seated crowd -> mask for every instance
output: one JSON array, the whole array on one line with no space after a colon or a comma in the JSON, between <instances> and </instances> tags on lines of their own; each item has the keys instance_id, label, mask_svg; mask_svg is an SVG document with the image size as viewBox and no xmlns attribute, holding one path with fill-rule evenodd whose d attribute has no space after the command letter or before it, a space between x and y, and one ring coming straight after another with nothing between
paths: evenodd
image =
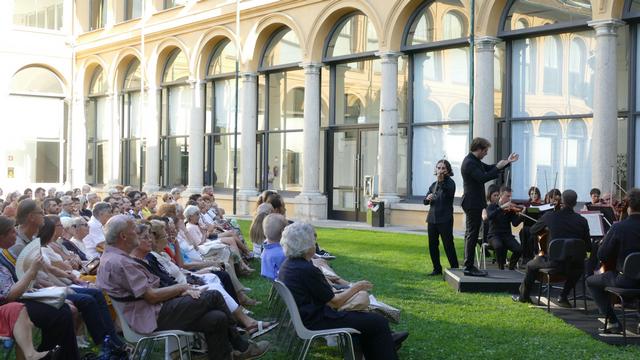
<instances>
[{"instance_id":1,"label":"seated crowd","mask_svg":"<svg viewBox=\"0 0 640 360\"><path fill-rule=\"evenodd\" d=\"M32 359L49 358L76 359L80 358L79 347L90 346L84 334L88 334L95 345L109 348L112 358L126 358L129 349L119 332L113 306L121 306L124 319L133 330L142 334L163 330L184 330L204 333L209 359L253 359L268 352L269 342L251 340L274 328L277 323L254 320L245 307L259 303L246 294L249 290L237 278L255 271L248 264L252 256L236 223L224 217L224 210L216 205L212 187L205 187L201 193L180 201L180 189L175 189L162 196L162 204L158 205L158 198L132 188L116 187L108 190L104 200L87 185L81 189L65 192L40 188L11 193L1 202L0 231L0 290L0 336L14 337L19 358ZM33 299L25 300L25 293L53 286L66 288L66 301L59 308ZM35 349L31 333L34 326L42 330L41 343Z\"/></svg>"}]
</instances>

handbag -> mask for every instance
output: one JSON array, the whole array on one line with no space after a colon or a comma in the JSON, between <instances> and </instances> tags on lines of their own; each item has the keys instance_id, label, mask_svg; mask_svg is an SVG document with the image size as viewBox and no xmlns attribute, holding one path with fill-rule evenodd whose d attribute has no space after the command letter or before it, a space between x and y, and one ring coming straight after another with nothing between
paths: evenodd
<instances>
[{"instance_id":1,"label":"handbag","mask_svg":"<svg viewBox=\"0 0 640 360\"><path fill-rule=\"evenodd\" d=\"M57 309L61 308L65 302L67 294L67 287L48 287L26 292L19 299L26 300L31 300L40 302L51 306Z\"/></svg>"},{"instance_id":2,"label":"handbag","mask_svg":"<svg viewBox=\"0 0 640 360\"><path fill-rule=\"evenodd\" d=\"M369 299L369 294L365 291L360 291L355 294L342 305L338 310L341 311L364 311L368 310L370 304Z\"/></svg>"}]
</instances>

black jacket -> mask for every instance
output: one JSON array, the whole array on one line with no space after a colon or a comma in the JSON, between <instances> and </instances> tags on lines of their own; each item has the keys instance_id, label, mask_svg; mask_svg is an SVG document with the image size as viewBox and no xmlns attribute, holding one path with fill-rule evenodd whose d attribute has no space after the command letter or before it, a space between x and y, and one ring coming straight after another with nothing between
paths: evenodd
<instances>
[{"instance_id":1,"label":"black jacket","mask_svg":"<svg viewBox=\"0 0 640 360\"><path fill-rule=\"evenodd\" d=\"M562 209L545 213L531 228L531 234L539 234L547 227L549 231L549 241L556 239L563 238L582 239L585 243L587 251L590 251L591 245L589 227L586 219L580 215L576 213L570 208L562 208Z\"/></svg>"},{"instance_id":2,"label":"black jacket","mask_svg":"<svg viewBox=\"0 0 640 360\"><path fill-rule=\"evenodd\" d=\"M463 180L463 193L461 206L464 210L473 209L484 209L486 205L484 184L489 181L497 178L501 171L494 165L489 165L485 164L472 153L469 153L464 159L461 166L461 173Z\"/></svg>"},{"instance_id":3,"label":"black jacket","mask_svg":"<svg viewBox=\"0 0 640 360\"><path fill-rule=\"evenodd\" d=\"M424 205L430 205L426 221L433 224L444 223L451 221L453 218L453 203L456 187L455 182L448 176L446 176L442 182L433 182L429 188L427 195L432 194L434 195L432 200L427 200L426 195L423 201Z\"/></svg>"},{"instance_id":4,"label":"black jacket","mask_svg":"<svg viewBox=\"0 0 640 360\"><path fill-rule=\"evenodd\" d=\"M640 214L633 214L623 221L613 224L605 236L598 251L598 259L606 264L610 259L616 259L616 271L622 272L624 261L626 256L634 252L640 252Z\"/></svg>"},{"instance_id":5,"label":"black jacket","mask_svg":"<svg viewBox=\"0 0 640 360\"><path fill-rule=\"evenodd\" d=\"M512 232L511 225L516 226L520 224L522 220L518 215L512 212L506 212L496 203L492 203L487 208L487 214L489 226L488 237L499 236L512 236Z\"/></svg>"}]
</instances>

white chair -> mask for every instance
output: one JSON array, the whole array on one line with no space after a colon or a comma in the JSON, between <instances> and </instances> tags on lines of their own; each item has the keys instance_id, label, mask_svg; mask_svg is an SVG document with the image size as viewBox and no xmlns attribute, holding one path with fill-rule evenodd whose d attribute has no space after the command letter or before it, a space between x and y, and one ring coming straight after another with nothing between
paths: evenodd
<instances>
[{"instance_id":1,"label":"white chair","mask_svg":"<svg viewBox=\"0 0 640 360\"><path fill-rule=\"evenodd\" d=\"M116 313L122 329L126 341L136 345L131 359L145 359L152 354L146 353L147 349L141 345L146 343L164 339L164 360L172 360L171 352L179 351L180 359L184 360L183 353L186 349L187 358L191 360L191 340L194 338L195 334L191 332L187 332L179 330L158 331L145 335L139 334L134 331L125 320L123 313L124 303L111 299L112 305ZM172 339L176 341L171 342Z\"/></svg>"},{"instance_id":2,"label":"white chair","mask_svg":"<svg viewBox=\"0 0 640 360\"><path fill-rule=\"evenodd\" d=\"M310 330L306 328L302 322L296 303L289 289L279 280L275 280L273 285L284 302L289 313L293 326L298 337L304 341L300 354L298 355L298 359L305 359L313 340L319 337L324 338L325 336L334 335L338 336L338 343L342 349L345 344L347 352L345 358L351 359L355 359L352 337L351 334L360 334L360 331L350 328L338 328L322 330Z\"/></svg>"}]
</instances>

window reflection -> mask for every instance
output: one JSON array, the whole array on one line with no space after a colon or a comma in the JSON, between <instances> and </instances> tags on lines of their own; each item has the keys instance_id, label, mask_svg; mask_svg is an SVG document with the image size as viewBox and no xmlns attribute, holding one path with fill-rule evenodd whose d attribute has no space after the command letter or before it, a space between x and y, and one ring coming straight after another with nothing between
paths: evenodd
<instances>
[{"instance_id":1,"label":"window reflection","mask_svg":"<svg viewBox=\"0 0 640 360\"><path fill-rule=\"evenodd\" d=\"M380 65L380 60L375 59L373 60L368 60L336 65L336 82L335 86L336 98L335 122L337 125L377 123L379 120L381 76Z\"/></svg>"},{"instance_id":2,"label":"window reflection","mask_svg":"<svg viewBox=\"0 0 640 360\"><path fill-rule=\"evenodd\" d=\"M63 12L64 0L50 0L46 1L36 0L14 0L13 17L13 23L20 26L33 27L44 29L59 30L63 27Z\"/></svg>"},{"instance_id":3,"label":"window reflection","mask_svg":"<svg viewBox=\"0 0 640 360\"><path fill-rule=\"evenodd\" d=\"M110 156L111 152L108 148L111 134L111 124L109 117L110 112L108 107L109 103L106 94L106 81L102 67L98 66L94 71L90 82L88 95L86 120L87 122L87 170L88 180L90 184L105 184L108 180L110 172L111 161Z\"/></svg>"},{"instance_id":4,"label":"window reflection","mask_svg":"<svg viewBox=\"0 0 640 360\"><path fill-rule=\"evenodd\" d=\"M548 1L518 0L510 7L504 26L505 31L527 28L540 27L552 24L568 22L588 21L592 18L591 2L588 0L574 0L570 1L554 0ZM519 22L522 17L527 18L527 22Z\"/></svg>"},{"instance_id":5,"label":"window reflection","mask_svg":"<svg viewBox=\"0 0 640 360\"><path fill-rule=\"evenodd\" d=\"M295 33L290 28L283 28L274 35L270 41L265 54L262 65L264 67L268 67L286 64L297 63L302 61L302 54L299 41Z\"/></svg>"},{"instance_id":6,"label":"window reflection","mask_svg":"<svg viewBox=\"0 0 640 360\"><path fill-rule=\"evenodd\" d=\"M378 38L374 26L366 16L361 14L355 14L345 19L342 24L338 26L329 42L326 52L326 57L335 57L374 51L378 49Z\"/></svg>"},{"instance_id":7,"label":"window reflection","mask_svg":"<svg viewBox=\"0 0 640 360\"><path fill-rule=\"evenodd\" d=\"M426 6L420 9L409 28L407 36L406 45L411 46L426 44L434 41L451 40L461 38L468 36L467 18L464 14L468 13L462 2L457 0L439 0L430 3Z\"/></svg>"}]
</instances>

